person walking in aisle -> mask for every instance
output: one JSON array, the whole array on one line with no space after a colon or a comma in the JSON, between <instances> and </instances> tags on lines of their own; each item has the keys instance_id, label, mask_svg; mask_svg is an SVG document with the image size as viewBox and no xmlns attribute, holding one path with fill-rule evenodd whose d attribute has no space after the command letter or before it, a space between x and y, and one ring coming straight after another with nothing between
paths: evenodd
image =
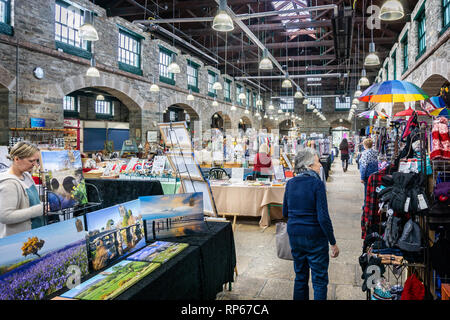
<instances>
[{"instance_id":1,"label":"person walking in aisle","mask_svg":"<svg viewBox=\"0 0 450 320\"><path fill-rule=\"evenodd\" d=\"M363 151L359 160L359 166L361 183L365 184L364 185L364 206L365 204L366 192L368 180L371 174L378 171L378 153L376 150L372 149L373 145L373 140L370 138L368 138L363 141L363 145L365 150Z\"/></svg>"},{"instance_id":2,"label":"person walking in aisle","mask_svg":"<svg viewBox=\"0 0 450 320\"><path fill-rule=\"evenodd\" d=\"M31 175L33 168L38 165L40 153L38 148L33 144L26 142L19 142L12 147L9 157L12 162L11 167L6 171L0 174L0 238L32 229L32 225L33 219L36 220L43 216L43 206L39 199L39 194Z\"/></svg>"},{"instance_id":3,"label":"person walking in aisle","mask_svg":"<svg viewBox=\"0 0 450 320\"><path fill-rule=\"evenodd\" d=\"M342 163L343 171L346 172L348 167L349 155L349 146L348 142L346 138L344 138L340 144L339 147L341 155L341 159Z\"/></svg>"},{"instance_id":4,"label":"person walking in aisle","mask_svg":"<svg viewBox=\"0 0 450 320\"><path fill-rule=\"evenodd\" d=\"M354 156L355 149L355 145L351 139L349 142L348 140L349 160L350 165L352 165L352 161Z\"/></svg>"},{"instance_id":5,"label":"person walking in aisle","mask_svg":"<svg viewBox=\"0 0 450 320\"><path fill-rule=\"evenodd\" d=\"M283 216L287 220L287 231L291 248L296 276L294 284L293 300L309 300L309 289L308 282L311 268L312 281L315 300L327 300L327 295L329 256L329 243L331 247L331 257L335 258L340 254L334 235L332 223L329 215L325 187L319 176L321 165L317 154L312 148L303 148L298 151L295 157L294 169L296 176L288 181L286 185L282 210Z\"/></svg>"}]
</instances>

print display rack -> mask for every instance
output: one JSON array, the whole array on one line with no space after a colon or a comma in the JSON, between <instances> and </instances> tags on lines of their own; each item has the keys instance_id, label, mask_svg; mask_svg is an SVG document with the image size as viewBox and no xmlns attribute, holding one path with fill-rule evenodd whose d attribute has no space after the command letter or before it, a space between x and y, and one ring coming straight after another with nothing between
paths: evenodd
<instances>
[{"instance_id":1,"label":"print display rack","mask_svg":"<svg viewBox=\"0 0 450 320\"><path fill-rule=\"evenodd\" d=\"M93 189L95 195L94 197L96 201L91 202L91 201L83 205L78 205L74 207L62 208L62 203L60 202L58 197L54 197L59 200L59 209L50 211L50 204L48 196L51 194L55 195L44 183L40 185L40 190L39 194L42 195L42 199L44 214L44 223L47 224L68 220L78 216L82 216L88 212L100 209L103 202L103 199L98 189L95 185L85 182L86 189L87 191L88 187ZM44 172L40 171L38 176L43 177Z\"/></svg>"},{"instance_id":2,"label":"print display rack","mask_svg":"<svg viewBox=\"0 0 450 320\"><path fill-rule=\"evenodd\" d=\"M189 132L187 130L186 122L170 122L168 123L162 123L158 124L162 138L166 146L170 147L170 151L165 153L170 164L173 170L176 174L176 178L180 179L182 188L185 193L203 192L204 213L218 218L216 206L208 180L206 180L195 158L192 144Z\"/></svg>"}]
</instances>

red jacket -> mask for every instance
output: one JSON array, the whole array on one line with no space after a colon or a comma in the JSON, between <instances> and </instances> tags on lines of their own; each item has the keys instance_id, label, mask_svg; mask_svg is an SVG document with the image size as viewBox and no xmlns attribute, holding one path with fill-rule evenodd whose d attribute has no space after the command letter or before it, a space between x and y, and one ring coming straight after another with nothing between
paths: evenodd
<instances>
[{"instance_id":1,"label":"red jacket","mask_svg":"<svg viewBox=\"0 0 450 320\"><path fill-rule=\"evenodd\" d=\"M261 172L261 169L264 168L271 168L272 163L271 161L271 157L268 155L264 153L258 153L255 155L254 162L254 171Z\"/></svg>"}]
</instances>

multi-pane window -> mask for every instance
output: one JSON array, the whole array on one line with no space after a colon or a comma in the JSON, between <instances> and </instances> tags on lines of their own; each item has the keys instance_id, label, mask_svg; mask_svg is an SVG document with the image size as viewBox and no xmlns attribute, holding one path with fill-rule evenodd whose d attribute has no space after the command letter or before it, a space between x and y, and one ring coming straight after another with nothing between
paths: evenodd
<instances>
[{"instance_id":1,"label":"multi-pane window","mask_svg":"<svg viewBox=\"0 0 450 320\"><path fill-rule=\"evenodd\" d=\"M348 110L351 108L351 104L350 97L345 97L345 98L342 102L340 97L336 97L335 102L335 110L343 111Z\"/></svg>"},{"instance_id":2,"label":"multi-pane window","mask_svg":"<svg viewBox=\"0 0 450 320\"><path fill-rule=\"evenodd\" d=\"M246 98L246 105L249 106L251 105L251 93L249 89L247 89Z\"/></svg>"},{"instance_id":3,"label":"multi-pane window","mask_svg":"<svg viewBox=\"0 0 450 320\"><path fill-rule=\"evenodd\" d=\"M96 114L101 115L106 115L113 116L114 114L111 101L103 100L96 100L95 103L95 110Z\"/></svg>"},{"instance_id":4,"label":"multi-pane window","mask_svg":"<svg viewBox=\"0 0 450 320\"><path fill-rule=\"evenodd\" d=\"M397 80L397 62L396 49L391 57L393 62L393 80Z\"/></svg>"},{"instance_id":5,"label":"multi-pane window","mask_svg":"<svg viewBox=\"0 0 450 320\"><path fill-rule=\"evenodd\" d=\"M55 40L86 50L89 50L88 45L88 41L84 41L80 39L78 30L81 25L83 25L84 21L83 11L74 8L68 5L63 2L57 1L55 4Z\"/></svg>"},{"instance_id":6,"label":"multi-pane window","mask_svg":"<svg viewBox=\"0 0 450 320\"><path fill-rule=\"evenodd\" d=\"M119 30L118 61L134 67L140 68L140 53L141 49L140 40L125 32L121 30Z\"/></svg>"},{"instance_id":7,"label":"multi-pane window","mask_svg":"<svg viewBox=\"0 0 450 320\"><path fill-rule=\"evenodd\" d=\"M198 90L198 66L194 64L188 60L187 69L187 80L188 88L196 90L197 88Z\"/></svg>"},{"instance_id":8,"label":"multi-pane window","mask_svg":"<svg viewBox=\"0 0 450 320\"><path fill-rule=\"evenodd\" d=\"M403 60L403 72L405 72L408 68L409 61L408 60L408 40L407 33L402 40L403 52L402 50L403 54L402 56Z\"/></svg>"},{"instance_id":9,"label":"multi-pane window","mask_svg":"<svg viewBox=\"0 0 450 320\"><path fill-rule=\"evenodd\" d=\"M236 86L236 102L238 105L242 105L241 98L240 100L239 95L243 90L243 88L241 86L237 85Z\"/></svg>"},{"instance_id":10,"label":"multi-pane window","mask_svg":"<svg viewBox=\"0 0 450 320\"><path fill-rule=\"evenodd\" d=\"M255 108L256 108L256 103L257 97L256 93L253 93L252 100L252 107Z\"/></svg>"},{"instance_id":11,"label":"multi-pane window","mask_svg":"<svg viewBox=\"0 0 450 320\"><path fill-rule=\"evenodd\" d=\"M446 29L450 24L450 0L442 0L443 4L443 28Z\"/></svg>"},{"instance_id":12,"label":"multi-pane window","mask_svg":"<svg viewBox=\"0 0 450 320\"><path fill-rule=\"evenodd\" d=\"M9 23L9 15L10 1L8 0L0 0L0 23L10 24Z\"/></svg>"},{"instance_id":13,"label":"multi-pane window","mask_svg":"<svg viewBox=\"0 0 450 320\"><path fill-rule=\"evenodd\" d=\"M322 110L322 98L320 97L312 97L307 99L311 100L310 101L310 104L308 105L306 110L311 111L313 110L313 105L315 105L317 110Z\"/></svg>"},{"instance_id":14,"label":"multi-pane window","mask_svg":"<svg viewBox=\"0 0 450 320\"><path fill-rule=\"evenodd\" d=\"M159 56L159 70L160 80L163 79L168 79L173 81L174 79L174 74L168 71L168 67L172 61L172 52L163 48L160 47Z\"/></svg>"},{"instance_id":15,"label":"multi-pane window","mask_svg":"<svg viewBox=\"0 0 450 320\"><path fill-rule=\"evenodd\" d=\"M217 74L213 73L215 72L208 71L208 94L211 96L216 96L216 91L217 90L213 89L213 85L217 80Z\"/></svg>"},{"instance_id":16,"label":"multi-pane window","mask_svg":"<svg viewBox=\"0 0 450 320\"><path fill-rule=\"evenodd\" d=\"M224 84L224 99L227 101L231 102L231 83L230 81L225 79Z\"/></svg>"},{"instance_id":17,"label":"multi-pane window","mask_svg":"<svg viewBox=\"0 0 450 320\"><path fill-rule=\"evenodd\" d=\"M294 110L294 98L292 97L282 97L284 98L280 98L280 109L284 110Z\"/></svg>"},{"instance_id":18,"label":"multi-pane window","mask_svg":"<svg viewBox=\"0 0 450 320\"><path fill-rule=\"evenodd\" d=\"M78 109L76 104L76 100L74 96L64 96L63 103L63 110L65 111L78 112Z\"/></svg>"},{"instance_id":19,"label":"multi-pane window","mask_svg":"<svg viewBox=\"0 0 450 320\"><path fill-rule=\"evenodd\" d=\"M426 18L425 11L424 9L417 19L418 27L418 48L419 56L421 56L426 50Z\"/></svg>"},{"instance_id":20,"label":"multi-pane window","mask_svg":"<svg viewBox=\"0 0 450 320\"><path fill-rule=\"evenodd\" d=\"M386 81L390 80L389 79L389 65L390 64L386 63L385 68Z\"/></svg>"}]
</instances>

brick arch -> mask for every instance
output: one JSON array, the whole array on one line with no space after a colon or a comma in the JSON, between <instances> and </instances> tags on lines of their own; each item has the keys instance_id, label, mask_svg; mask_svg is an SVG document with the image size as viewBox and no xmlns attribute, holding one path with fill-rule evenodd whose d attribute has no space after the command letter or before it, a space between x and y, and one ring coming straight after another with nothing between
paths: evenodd
<instances>
[{"instance_id":1,"label":"brick arch","mask_svg":"<svg viewBox=\"0 0 450 320\"><path fill-rule=\"evenodd\" d=\"M341 122L337 119L331 122L330 125L332 128L333 129L339 127L344 127L350 130L352 130L352 123L347 120L342 118L343 121Z\"/></svg>"},{"instance_id":2,"label":"brick arch","mask_svg":"<svg viewBox=\"0 0 450 320\"><path fill-rule=\"evenodd\" d=\"M165 100L161 98L160 107L161 112L169 108L170 106L175 105L179 106L186 110L192 119L202 119L204 115L203 110L204 104L201 98L195 97L194 101L187 101L187 97L188 93L184 94L178 92L174 94L171 94L169 99ZM164 88L160 90L165 90Z\"/></svg>"},{"instance_id":3,"label":"brick arch","mask_svg":"<svg viewBox=\"0 0 450 320\"><path fill-rule=\"evenodd\" d=\"M429 77L422 83L421 87L430 97L439 95L441 87L445 84L449 82L449 80L441 75L439 74L434 74Z\"/></svg>"},{"instance_id":4,"label":"brick arch","mask_svg":"<svg viewBox=\"0 0 450 320\"><path fill-rule=\"evenodd\" d=\"M132 112L140 111L147 108L148 110L148 102L140 95L138 91L134 89L127 83L104 73L98 78L92 78L81 75L70 77L60 84L55 84L55 92L59 98L63 99L63 97L77 90L90 87L100 89L116 97Z\"/></svg>"}]
</instances>

